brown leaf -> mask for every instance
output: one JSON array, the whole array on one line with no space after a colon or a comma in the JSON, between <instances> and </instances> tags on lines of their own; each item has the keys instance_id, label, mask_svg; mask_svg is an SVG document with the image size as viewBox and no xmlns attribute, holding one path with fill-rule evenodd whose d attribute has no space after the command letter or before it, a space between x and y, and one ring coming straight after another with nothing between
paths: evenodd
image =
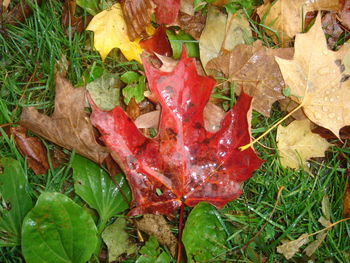
<instances>
[{"instance_id":1,"label":"brown leaf","mask_svg":"<svg viewBox=\"0 0 350 263\"><path fill-rule=\"evenodd\" d=\"M3 22L4 24L17 25L24 22L26 18L30 16L32 14L33 10L27 1L20 1L6 16ZM42 4L42 0L37 0L32 2L36 2L39 6Z\"/></svg>"},{"instance_id":2,"label":"brown leaf","mask_svg":"<svg viewBox=\"0 0 350 263\"><path fill-rule=\"evenodd\" d=\"M289 98L285 98L281 100L279 100L279 103L281 111L283 111L290 112L296 108L299 104L295 102ZM307 118L307 117L302 110L303 109L300 109L298 110L292 114L292 117L297 120L302 120Z\"/></svg>"},{"instance_id":3,"label":"brown leaf","mask_svg":"<svg viewBox=\"0 0 350 263\"><path fill-rule=\"evenodd\" d=\"M141 112L140 114L140 109L134 98L131 98L131 99L128 105L127 106L126 111L129 117L133 120L134 120L139 116L140 116Z\"/></svg>"},{"instance_id":4,"label":"brown leaf","mask_svg":"<svg viewBox=\"0 0 350 263\"><path fill-rule=\"evenodd\" d=\"M312 128L312 132L319 134L322 137L326 139L338 139L331 131L325 128L318 126L313 129ZM340 139L343 140L350 140L350 126L346 126L340 129Z\"/></svg>"},{"instance_id":5,"label":"brown leaf","mask_svg":"<svg viewBox=\"0 0 350 263\"><path fill-rule=\"evenodd\" d=\"M173 233L172 233L169 225L164 217L160 215L146 214L144 214L142 219L135 221L137 228L151 236L153 236L157 239L160 244L167 246L172 256L175 256L177 244L177 240Z\"/></svg>"},{"instance_id":6,"label":"brown leaf","mask_svg":"<svg viewBox=\"0 0 350 263\"><path fill-rule=\"evenodd\" d=\"M92 17L93 16L87 16L85 19L83 16L79 17L74 16L76 7L76 1L74 0L65 0L62 13L61 22L64 27L71 27L72 32L77 32L82 33L85 28L87 24L91 21Z\"/></svg>"},{"instance_id":7,"label":"brown leaf","mask_svg":"<svg viewBox=\"0 0 350 263\"><path fill-rule=\"evenodd\" d=\"M350 186L349 179L348 182L346 186L346 192L344 193L343 202L343 211L344 217L350 217ZM348 180L349 178L350 180L350 169L348 169L346 175L347 173Z\"/></svg>"},{"instance_id":8,"label":"brown leaf","mask_svg":"<svg viewBox=\"0 0 350 263\"><path fill-rule=\"evenodd\" d=\"M193 16L195 12L194 9L194 0L181 0L180 6L180 10L179 11L188 15Z\"/></svg>"},{"instance_id":9,"label":"brown leaf","mask_svg":"<svg viewBox=\"0 0 350 263\"><path fill-rule=\"evenodd\" d=\"M26 129L23 126L11 127L11 133L14 138L16 145L22 156L26 158L28 163L28 167L32 169L36 175L42 174L46 174L49 168L49 166L46 149L42 143L38 138L34 137L27 137L25 133Z\"/></svg>"},{"instance_id":10,"label":"brown leaf","mask_svg":"<svg viewBox=\"0 0 350 263\"><path fill-rule=\"evenodd\" d=\"M207 69L211 69L222 72L230 80L236 81L237 85L236 93L240 94L242 89L248 94L254 98L253 103L253 109L266 116L269 116L272 104L277 100L284 98L281 92L284 86L284 82L278 65L275 60L275 56L286 58L292 58L293 54L293 49L289 48L281 49L272 49L263 47L261 41L256 41L252 46L244 45L238 45L230 52L224 52L218 57L210 61L207 66Z\"/></svg>"},{"instance_id":11,"label":"brown leaf","mask_svg":"<svg viewBox=\"0 0 350 263\"><path fill-rule=\"evenodd\" d=\"M80 154L98 163L102 163L108 154L107 149L96 142L93 128L87 114L84 112L86 88L74 88L60 73L56 73L56 88L55 109L53 115L50 117L40 113L33 107L24 108L20 120L21 125L29 129L35 133L54 143L70 150L75 149Z\"/></svg>"},{"instance_id":12,"label":"brown leaf","mask_svg":"<svg viewBox=\"0 0 350 263\"><path fill-rule=\"evenodd\" d=\"M178 19L179 26L180 26L182 30L191 35L194 39L199 40L200 37L205 25L206 20L206 16L201 12L197 12L192 15L187 14L182 12L179 12Z\"/></svg>"},{"instance_id":13,"label":"brown leaf","mask_svg":"<svg viewBox=\"0 0 350 263\"><path fill-rule=\"evenodd\" d=\"M283 244L277 247L277 252L284 255L287 260L290 259L299 251L300 247L307 243L308 243L309 239L308 238L308 234L304 233L298 239L290 241L287 241L283 240L282 242Z\"/></svg>"},{"instance_id":14,"label":"brown leaf","mask_svg":"<svg viewBox=\"0 0 350 263\"><path fill-rule=\"evenodd\" d=\"M337 17L337 12L327 12L322 18L322 24L323 30L325 33L327 37L327 43L329 48L331 49L336 45L337 41L342 33L343 33L343 30L338 22Z\"/></svg>"},{"instance_id":15,"label":"brown leaf","mask_svg":"<svg viewBox=\"0 0 350 263\"><path fill-rule=\"evenodd\" d=\"M155 9L155 3L151 0L122 0L121 3L125 21L126 22L128 34L130 41L134 41L136 38L141 37L143 38L148 36L146 32L146 28L151 22L151 18L153 13Z\"/></svg>"},{"instance_id":16,"label":"brown leaf","mask_svg":"<svg viewBox=\"0 0 350 263\"><path fill-rule=\"evenodd\" d=\"M339 16L339 19L342 25L347 28L348 31L350 31L350 0L340 0L340 11L338 12Z\"/></svg>"}]
</instances>

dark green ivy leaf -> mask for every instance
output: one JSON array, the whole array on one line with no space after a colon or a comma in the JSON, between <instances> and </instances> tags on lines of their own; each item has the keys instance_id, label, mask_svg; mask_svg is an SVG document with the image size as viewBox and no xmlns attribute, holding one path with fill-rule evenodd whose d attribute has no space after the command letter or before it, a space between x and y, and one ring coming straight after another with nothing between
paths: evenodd
<instances>
[{"instance_id":1,"label":"dark green ivy leaf","mask_svg":"<svg viewBox=\"0 0 350 263\"><path fill-rule=\"evenodd\" d=\"M22 222L25 216L33 206L33 203L29 195L26 190L28 186L27 179L24 170L23 170L19 161L9 158L3 158L0 162L0 167L4 168L2 175L0 172L0 200L2 201L0 204L0 247L5 246L15 246L20 245L21 235L21 230Z\"/></svg>"},{"instance_id":2,"label":"dark green ivy leaf","mask_svg":"<svg viewBox=\"0 0 350 263\"><path fill-rule=\"evenodd\" d=\"M97 242L97 229L91 216L82 208L66 196L62 194L45 192L40 195L34 208L28 213L23 222L22 231L22 252L27 263L84 263L88 261L96 248Z\"/></svg>"},{"instance_id":3,"label":"dark green ivy leaf","mask_svg":"<svg viewBox=\"0 0 350 263\"><path fill-rule=\"evenodd\" d=\"M182 240L185 247L188 260L189 263L194 262L224 262L225 252L227 249L225 246L227 236L215 214L215 208L211 205L207 203L201 202L192 210L187 220L183 233Z\"/></svg>"}]
</instances>

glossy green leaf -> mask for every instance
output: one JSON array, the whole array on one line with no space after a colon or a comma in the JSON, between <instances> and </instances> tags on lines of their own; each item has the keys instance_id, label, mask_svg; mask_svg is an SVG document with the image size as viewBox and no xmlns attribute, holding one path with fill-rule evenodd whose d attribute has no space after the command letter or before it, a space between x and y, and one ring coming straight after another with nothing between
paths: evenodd
<instances>
[{"instance_id":1,"label":"glossy green leaf","mask_svg":"<svg viewBox=\"0 0 350 263\"><path fill-rule=\"evenodd\" d=\"M4 168L2 175L0 172L0 246L13 246L20 245L22 223L25 216L33 206L32 200L26 190L28 186L27 178L24 171L21 166L20 162L16 160L8 158L4 158L0 160L0 166Z\"/></svg>"},{"instance_id":2,"label":"glossy green leaf","mask_svg":"<svg viewBox=\"0 0 350 263\"><path fill-rule=\"evenodd\" d=\"M72 163L74 184L75 191L89 206L97 211L100 217L102 222L106 222L110 217L127 209L129 205L124 199L122 194L108 174L99 166L90 160L76 154ZM124 177L118 176L117 180L125 196L129 201L131 198L130 189Z\"/></svg>"},{"instance_id":3,"label":"glossy green leaf","mask_svg":"<svg viewBox=\"0 0 350 263\"><path fill-rule=\"evenodd\" d=\"M199 52L198 41L194 40L189 34L187 34L183 31L181 31L177 34L170 30L167 30L166 32L173 52L173 56L175 59L179 59L181 55L182 51L182 47L184 43L185 45L188 57L194 57L198 58L199 56Z\"/></svg>"},{"instance_id":4,"label":"glossy green leaf","mask_svg":"<svg viewBox=\"0 0 350 263\"><path fill-rule=\"evenodd\" d=\"M128 233L125 231L126 226L126 222L125 218L118 218L114 223L106 227L102 234L103 241L104 241L108 248L108 262L117 261L119 256L125 253L129 255L136 253L138 249L136 244L130 242Z\"/></svg>"},{"instance_id":5,"label":"glossy green leaf","mask_svg":"<svg viewBox=\"0 0 350 263\"><path fill-rule=\"evenodd\" d=\"M216 216L215 213L214 207L207 203L201 202L191 212L187 220L183 233L182 240L185 247L188 260L188 262L223 262L226 250L225 245L227 236L222 226Z\"/></svg>"},{"instance_id":6,"label":"glossy green leaf","mask_svg":"<svg viewBox=\"0 0 350 263\"><path fill-rule=\"evenodd\" d=\"M121 75L120 79L126 84L130 84L135 83L138 81L141 76L141 75L133 71L129 71Z\"/></svg>"},{"instance_id":7,"label":"glossy green leaf","mask_svg":"<svg viewBox=\"0 0 350 263\"><path fill-rule=\"evenodd\" d=\"M90 215L83 209L66 196L62 194L45 192L39 196L38 200L34 208L28 213L23 222L22 231L22 252L27 263L84 263L88 261L96 248L97 242L97 229Z\"/></svg>"},{"instance_id":8,"label":"glossy green leaf","mask_svg":"<svg viewBox=\"0 0 350 263\"><path fill-rule=\"evenodd\" d=\"M129 104L131 98L135 98L136 103L140 103L144 98L145 82L145 77L143 76L142 75L139 79L137 84L130 84L125 87L122 92L124 99L125 104Z\"/></svg>"},{"instance_id":9,"label":"glossy green leaf","mask_svg":"<svg viewBox=\"0 0 350 263\"><path fill-rule=\"evenodd\" d=\"M142 254L136 261L136 263L168 263L171 261L171 257L164 251L159 247L159 243L157 241L155 237L151 236L144 246L140 249L140 253Z\"/></svg>"},{"instance_id":10,"label":"glossy green leaf","mask_svg":"<svg viewBox=\"0 0 350 263\"><path fill-rule=\"evenodd\" d=\"M76 0L76 4L85 10L89 13L94 16L95 15L100 11L98 4L99 4L99 0Z\"/></svg>"},{"instance_id":11,"label":"glossy green leaf","mask_svg":"<svg viewBox=\"0 0 350 263\"><path fill-rule=\"evenodd\" d=\"M121 83L117 74L112 74L106 71L102 76L87 84L86 88L91 96L96 105L101 109L106 111L111 110L115 107L119 105L120 87Z\"/></svg>"}]
</instances>

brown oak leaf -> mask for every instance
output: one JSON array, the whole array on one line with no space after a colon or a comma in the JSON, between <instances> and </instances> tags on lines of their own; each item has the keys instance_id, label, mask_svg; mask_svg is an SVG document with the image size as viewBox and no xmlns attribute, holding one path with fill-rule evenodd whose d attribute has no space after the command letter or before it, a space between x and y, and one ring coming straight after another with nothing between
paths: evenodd
<instances>
[{"instance_id":1,"label":"brown oak leaf","mask_svg":"<svg viewBox=\"0 0 350 263\"><path fill-rule=\"evenodd\" d=\"M76 152L98 163L102 163L108 154L108 150L96 142L93 128L87 114L84 110L86 89L84 87L78 88L74 88L64 76L59 73L56 73L56 86L55 109L51 117L40 113L33 107L24 108L21 117L20 124L37 134L52 142L70 150L76 150Z\"/></svg>"},{"instance_id":2,"label":"brown oak leaf","mask_svg":"<svg viewBox=\"0 0 350 263\"><path fill-rule=\"evenodd\" d=\"M273 49L267 48L263 46L261 41L257 41L250 45L246 45L242 44L238 45L230 52L225 51L218 57L209 62L206 69L220 71L230 80L236 81L237 85L236 91L239 95L242 90L254 98L253 103L253 109L266 116L270 116L271 105L277 100L284 98L281 91L284 87L284 82L278 65L275 60L275 56L286 58L292 58L293 54L293 48Z\"/></svg>"}]
</instances>

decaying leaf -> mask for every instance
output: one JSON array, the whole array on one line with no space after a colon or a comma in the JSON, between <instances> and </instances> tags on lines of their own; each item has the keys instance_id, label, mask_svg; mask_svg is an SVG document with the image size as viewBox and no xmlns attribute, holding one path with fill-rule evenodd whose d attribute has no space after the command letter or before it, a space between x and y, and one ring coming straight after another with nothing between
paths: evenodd
<instances>
[{"instance_id":1,"label":"decaying leaf","mask_svg":"<svg viewBox=\"0 0 350 263\"><path fill-rule=\"evenodd\" d=\"M162 215L145 214L142 219L138 220L135 220L135 223L138 229L146 233L151 236L154 236L161 245L167 246L172 256L175 256L176 252L177 244L177 240L173 233L172 234L171 229L165 218Z\"/></svg>"},{"instance_id":2,"label":"decaying leaf","mask_svg":"<svg viewBox=\"0 0 350 263\"><path fill-rule=\"evenodd\" d=\"M281 111L291 112L292 111L296 108L297 108L299 104L292 100L288 97L285 98L279 101L279 103ZM300 109L296 111L291 115L294 119L298 120L302 120L307 118L302 109Z\"/></svg>"},{"instance_id":3,"label":"decaying leaf","mask_svg":"<svg viewBox=\"0 0 350 263\"><path fill-rule=\"evenodd\" d=\"M143 38L147 36L146 30L147 26L149 26L151 22L151 18L155 8L155 5L152 0L122 0L121 3L122 8L127 28L127 32L130 40L133 41L141 37Z\"/></svg>"},{"instance_id":4,"label":"decaying leaf","mask_svg":"<svg viewBox=\"0 0 350 263\"><path fill-rule=\"evenodd\" d=\"M291 98L303 106L303 110L309 119L318 125L331 130L335 135L339 137L339 130L343 127L350 124L350 80L343 82L342 77L339 57L342 51L334 52L328 49L326 40L321 25L321 18L319 14L316 19L315 23L308 33L296 35L294 60L287 60L276 57L276 60L279 65L286 84L291 89Z\"/></svg>"},{"instance_id":5,"label":"decaying leaf","mask_svg":"<svg viewBox=\"0 0 350 263\"><path fill-rule=\"evenodd\" d=\"M206 20L206 16L201 12L197 12L192 15L180 12L178 16L178 23L182 30L191 35L194 39L199 40L200 37L204 28Z\"/></svg>"},{"instance_id":6,"label":"decaying leaf","mask_svg":"<svg viewBox=\"0 0 350 263\"><path fill-rule=\"evenodd\" d=\"M100 54L103 61L113 48L119 48L125 57L129 60L135 59L136 61L141 62L140 57L142 50L139 44L139 39L132 41L129 40L127 32L127 26L123 16L121 5L118 3L114 5L109 10L105 10L97 14L91 21L86 30L94 31L94 47Z\"/></svg>"},{"instance_id":7,"label":"decaying leaf","mask_svg":"<svg viewBox=\"0 0 350 263\"><path fill-rule=\"evenodd\" d=\"M120 87L121 83L117 74L113 74L105 72L101 77L87 84L86 88L98 107L104 110L110 110L119 104L120 91Z\"/></svg>"},{"instance_id":8,"label":"decaying leaf","mask_svg":"<svg viewBox=\"0 0 350 263\"><path fill-rule=\"evenodd\" d=\"M33 12L33 7L35 7L36 6L30 4L26 1L20 1L20 2L16 4L14 8L9 12L7 13L3 22L3 24L8 24L16 26L24 22L26 18L30 16ZM35 3L39 6L41 5L43 1L41 0L36 0Z\"/></svg>"},{"instance_id":9,"label":"decaying leaf","mask_svg":"<svg viewBox=\"0 0 350 263\"><path fill-rule=\"evenodd\" d=\"M91 116L92 121L102 134L101 138L112 151L112 155L124 171L133 192L133 203L136 207L130 211L130 215L144 214L146 213L170 215L183 204L193 206L202 201L206 201L220 208L241 194L240 183L250 177L253 171L259 167L262 162L251 148L241 151L237 148L250 142L248 113L250 109L251 98L243 92L235 105L226 115L222 123L222 128L216 133L207 132L204 128L203 111L215 84L215 80L197 74L195 59L187 58L185 51L173 72L163 72L152 67L145 57L143 62L150 90L154 93L161 105L162 109L158 135L154 138L146 138L140 133L135 125L120 107L116 107L113 111L103 112L92 103L93 112Z\"/></svg>"},{"instance_id":10,"label":"decaying leaf","mask_svg":"<svg viewBox=\"0 0 350 263\"><path fill-rule=\"evenodd\" d=\"M308 234L304 233L306 234L301 235L298 239L291 241L283 241L282 240L283 244L277 247L277 252L284 255L287 260L293 257L299 250L301 246L308 243L309 239L308 238Z\"/></svg>"},{"instance_id":11,"label":"decaying leaf","mask_svg":"<svg viewBox=\"0 0 350 263\"><path fill-rule=\"evenodd\" d=\"M71 0L65 0L62 13L61 22L64 27L70 27L70 29L73 33L76 32L82 33L85 28L85 24L91 22L92 16L87 16L86 18L82 17L84 16L78 17L75 16L76 2Z\"/></svg>"},{"instance_id":12,"label":"decaying leaf","mask_svg":"<svg viewBox=\"0 0 350 263\"><path fill-rule=\"evenodd\" d=\"M20 126L11 128L11 133L14 137L15 142L18 149L23 156L27 159L29 169L30 167L34 172L36 174L46 174L49 168L49 165L47 156L47 152L43 144L38 138L34 137L27 137L25 133L26 129Z\"/></svg>"},{"instance_id":13,"label":"decaying leaf","mask_svg":"<svg viewBox=\"0 0 350 263\"><path fill-rule=\"evenodd\" d=\"M340 11L338 12L339 14L340 21L343 26L347 28L348 32L350 29L350 1L348 0L340 0Z\"/></svg>"},{"instance_id":14,"label":"decaying leaf","mask_svg":"<svg viewBox=\"0 0 350 263\"><path fill-rule=\"evenodd\" d=\"M129 234L125 231L126 225L126 219L121 217L117 219L114 223L106 227L102 234L103 241L105 242L108 248L108 262L113 262L117 260L119 256L125 253L129 255L136 253L138 249L136 245L129 241Z\"/></svg>"},{"instance_id":15,"label":"decaying leaf","mask_svg":"<svg viewBox=\"0 0 350 263\"><path fill-rule=\"evenodd\" d=\"M194 7L194 0L181 0L180 3L180 12L184 13L188 15L193 16L195 12Z\"/></svg>"},{"instance_id":16,"label":"decaying leaf","mask_svg":"<svg viewBox=\"0 0 350 263\"><path fill-rule=\"evenodd\" d=\"M343 213L345 217L349 217L350 215L350 184L349 182L350 180L348 180L348 182L346 186L346 190L343 197ZM346 174L348 178L349 179L350 179L350 170L348 169Z\"/></svg>"},{"instance_id":17,"label":"decaying leaf","mask_svg":"<svg viewBox=\"0 0 350 263\"><path fill-rule=\"evenodd\" d=\"M230 51L237 45L239 44L250 43L252 34L250 28L249 23L243 13L239 12L234 15L230 14L228 16L220 11L217 7L213 6L209 6L207 18L205 26L199 40L200 56L203 68L205 69L208 62L212 59L217 57L222 49Z\"/></svg>"},{"instance_id":18,"label":"decaying leaf","mask_svg":"<svg viewBox=\"0 0 350 263\"><path fill-rule=\"evenodd\" d=\"M294 121L286 127L281 126L283 125L278 126L277 133L277 145L279 153L281 160L281 165L284 167L297 168L304 167L305 170L308 167L306 161L312 157L325 157L324 152L332 145L318 135L313 133L310 128L310 121L306 119L304 120L296 120Z\"/></svg>"},{"instance_id":19,"label":"decaying leaf","mask_svg":"<svg viewBox=\"0 0 350 263\"><path fill-rule=\"evenodd\" d=\"M33 107L24 108L20 120L21 125L29 129L35 133L54 143L70 150L75 149L80 154L98 163L102 163L108 154L107 149L98 144L96 141L93 128L86 112L84 112L85 100L85 96L86 92L85 88L74 88L60 73L56 73L56 86L55 109L53 115L50 117L40 113Z\"/></svg>"},{"instance_id":20,"label":"decaying leaf","mask_svg":"<svg viewBox=\"0 0 350 263\"><path fill-rule=\"evenodd\" d=\"M269 30L266 32L271 35L273 39L276 44L282 44L282 47L287 47L295 35L303 30L302 26L304 17L307 12L319 10L336 11L338 10L339 6L338 0L317 0L313 1L305 0L280 0L272 2L265 0L265 4L259 7L257 11L261 19L266 26L274 30L274 32Z\"/></svg>"},{"instance_id":21,"label":"decaying leaf","mask_svg":"<svg viewBox=\"0 0 350 263\"><path fill-rule=\"evenodd\" d=\"M236 46L231 52L224 52L218 57L210 61L207 65L207 69L212 70L220 71L230 80L234 80L237 84L236 93L240 94L242 90L254 98L253 104L253 108L265 116L270 116L271 107L274 102L283 98L282 90L284 87L284 81L278 65L275 60L275 56L287 59L293 57L293 49L289 48L279 49L271 49L263 46L261 41L257 41L251 46L241 44Z\"/></svg>"},{"instance_id":22,"label":"decaying leaf","mask_svg":"<svg viewBox=\"0 0 350 263\"><path fill-rule=\"evenodd\" d=\"M337 18L339 13L335 12L327 12L322 18L322 26L325 33L327 37L327 42L329 49L333 49L336 44L337 46L337 42L339 38L344 31L341 26Z\"/></svg>"},{"instance_id":23,"label":"decaying leaf","mask_svg":"<svg viewBox=\"0 0 350 263\"><path fill-rule=\"evenodd\" d=\"M304 249L304 253L309 257L311 257L314 253L321 245L322 243L325 239L327 235L327 231L324 231L316 235L316 240L311 243Z\"/></svg>"}]
</instances>

